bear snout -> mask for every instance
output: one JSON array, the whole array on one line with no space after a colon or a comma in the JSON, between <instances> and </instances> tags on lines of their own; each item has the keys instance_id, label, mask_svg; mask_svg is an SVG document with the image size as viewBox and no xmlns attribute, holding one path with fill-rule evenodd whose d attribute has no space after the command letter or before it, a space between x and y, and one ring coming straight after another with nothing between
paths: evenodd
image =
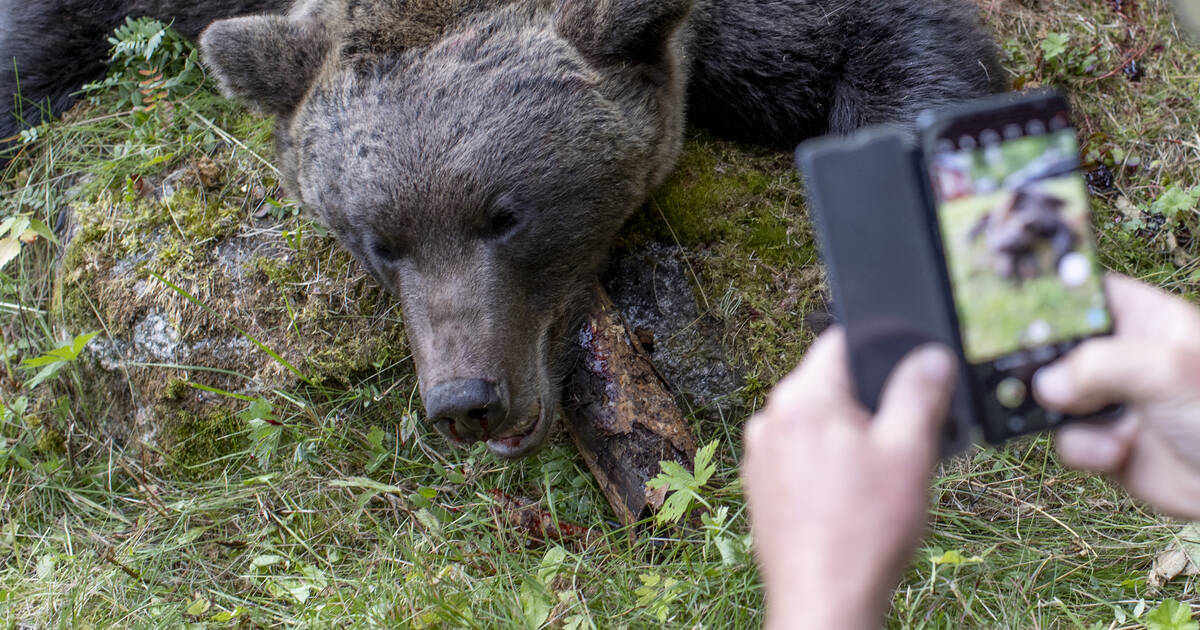
<instances>
[{"instance_id":1,"label":"bear snout","mask_svg":"<svg viewBox=\"0 0 1200 630\"><path fill-rule=\"evenodd\" d=\"M437 384L431 388L425 402L428 418L441 433L456 443L469 444L488 439L507 424L508 408L498 384L481 379L459 379Z\"/></svg>"}]
</instances>

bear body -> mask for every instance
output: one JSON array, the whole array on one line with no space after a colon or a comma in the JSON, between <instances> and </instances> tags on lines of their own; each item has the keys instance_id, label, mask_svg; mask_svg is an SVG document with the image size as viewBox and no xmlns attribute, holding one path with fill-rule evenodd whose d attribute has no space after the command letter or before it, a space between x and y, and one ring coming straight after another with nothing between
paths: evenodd
<instances>
[{"instance_id":1,"label":"bear body","mask_svg":"<svg viewBox=\"0 0 1200 630\"><path fill-rule=\"evenodd\" d=\"M910 126L921 111L981 94L1004 90L1008 81L996 61L993 40L980 30L973 4L955 0L890 1L766 0L701 0L689 22L691 58L688 111L690 122L729 138L790 149L803 139L827 133L845 133L870 124L891 123Z\"/></svg>"},{"instance_id":2,"label":"bear body","mask_svg":"<svg viewBox=\"0 0 1200 630\"><path fill-rule=\"evenodd\" d=\"M976 92L1004 89L1004 75L995 62L991 39L980 32L971 6L963 2L834 2L805 0L699 0L691 13L683 38L690 72L688 113L690 122L729 138L787 148L798 140L831 131L844 132L876 121L897 122L911 119L913 111ZM0 139L12 137L22 127L62 113L75 101L74 93L83 83L103 77L109 33L128 16L151 16L166 22L191 39L216 20L244 15L284 13L319 15L323 21L348 24L347 49L382 50L428 46L457 20L473 12L507 3L502 0L331 0L208 0L198 3L175 0L55 0L48 2L0 1Z\"/></svg>"},{"instance_id":3,"label":"bear body","mask_svg":"<svg viewBox=\"0 0 1200 630\"><path fill-rule=\"evenodd\" d=\"M253 13L283 11L291 4L291 0L205 0L199 3L173 0L0 0L0 149L4 148L4 140L16 135L20 128L39 123L48 116L61 114L76 101L74 94L83 84L104 77L111 33L128 17L150 16L172 24L184 36L195 37L214 20Z\"/></svg>"},{"instance_id":4,"label":"bear body","mask_svg":"<svg viewBox=\"0 0 1200 630\"><path fill-rule=\"evenodd\" d=\"M202 53L224 92L276 117L277 158L287 192L316 214L377 280L400 298L429 421L453 442L484 440L499 456L522 456L541 445L559 406L562 351L619 227L672 171L682 146L685 118L732 138L789 148L805 137L882 122L911 126L921 110L995 91L1003 84L989 38L981 32L971 7L953 0L299 0L285 15L260 15L217 21L200 38Z\"/></svg>"}]
</instances>

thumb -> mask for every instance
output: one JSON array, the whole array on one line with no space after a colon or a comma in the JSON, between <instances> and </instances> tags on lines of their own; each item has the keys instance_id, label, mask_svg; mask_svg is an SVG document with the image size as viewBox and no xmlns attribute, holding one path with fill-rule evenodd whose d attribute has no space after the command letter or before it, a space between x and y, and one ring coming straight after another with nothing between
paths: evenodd
<instances>
[{"instance_id":1,"label":"thumb","mask_svg":"<svg viewBox=\"0 0 1200 630\"><path fill-rule=\"evenodd\" d=\"M1090 340L1077 348L1060 361L1038 371L1034 380L1035 395L1040 403L1049 408L1068 413L1078 414L1095 412L1110 404L1119 403L1134 404L1140 401L1153 400L1160 396L1164 385L1173 382L1176 375L1172 373L1172 361L1163 347L1140 340L1129 340L1116 337L1107 337Z\"/></svg>"},{"instance_id":2,"label":"thumb","mask_svg":"<svg viewBox=\"0 0 1200 630\"><path fill-rule=\"evenodd\" d=\"M931 461L936 450L937 439L946 416L955 381L957 360L949 350L941 345L929 344L913 351L900 363L889 378L884 392L880 409L870 429L873 439L882 445L918 446L927 451Z\"/></svg>"}]
</instances>

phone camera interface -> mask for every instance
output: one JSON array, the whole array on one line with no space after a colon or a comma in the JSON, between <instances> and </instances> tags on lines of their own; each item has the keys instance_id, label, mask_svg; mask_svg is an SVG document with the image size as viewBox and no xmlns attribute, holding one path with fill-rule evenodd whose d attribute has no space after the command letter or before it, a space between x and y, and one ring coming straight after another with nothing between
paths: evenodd
<instances>
[{"instance_id":1,"label":"phone camera interface","mask_svg":"<svg viewBox=\"0 0 1200 630\"><path fill-rule=\"evenodd\" d=\"M1102 274L1091 233L1089 198L1079 171L1078 147L1074 132L1063 114L1047 120L1033 120L1022 125L1012 124L939 142L930 164L938 207L938 219L966 356L969 364L1006 363L1001 358L1021 352L1022 363L1057 357L1027 356L1051 345L1109 331L1111 324L1102 287ZM1027 399L1027 384L1021 379L1002 380L996 395L1003 406L1015 410Z\"/></svg>"}]
</instances>

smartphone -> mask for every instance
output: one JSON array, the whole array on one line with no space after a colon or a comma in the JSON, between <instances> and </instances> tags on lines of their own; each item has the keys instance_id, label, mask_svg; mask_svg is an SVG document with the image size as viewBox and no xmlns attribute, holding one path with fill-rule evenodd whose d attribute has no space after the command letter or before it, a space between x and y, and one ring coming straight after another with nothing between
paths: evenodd
<instances>
[{"instance_id":1,"label":"smartphone","mask_svg":"<svg viewBox=\"0 0 1200 630\"><path fill-rule=\"evenodd\" d=\"M908 131L886 127L871 127L847 136L829 136L805 142L797 150L797 165L805 180L808 204L817 233L831 291L833 314L845 331L852 380L858 400L871 412L877 412L888 377L901 359L922 344L934 342L958 349L957 331L928 222L928 193L917 149ZM979 437L967 388L957 387L941 438L941 450L944 457L962 451ZM958 383L969 380L961 363Z\"/></svg>"},{"instance_id":2,"label":"smartphone","mask_svg":"<svg viewBox=\"0 0 1200 630\"><path fill-rule=\"evenodd\" d=\"M1077 136L1066 100L1056 93L1042 92L985 99L955 110L924 115L920 121L922 152L931 202L927 209L942 278L953 303L954 319L969 386L986 441L997 444L1010 437L1045 430L1079 419L1041 408L1033 397L1032 378L1038 369L1059 359L1084 340L1111 333L1113 325L1091 225L1090 200L1080 167ZM1103 417L1115 411L1109 408L1094 417Z\"/></svg>"}]
</instances>

